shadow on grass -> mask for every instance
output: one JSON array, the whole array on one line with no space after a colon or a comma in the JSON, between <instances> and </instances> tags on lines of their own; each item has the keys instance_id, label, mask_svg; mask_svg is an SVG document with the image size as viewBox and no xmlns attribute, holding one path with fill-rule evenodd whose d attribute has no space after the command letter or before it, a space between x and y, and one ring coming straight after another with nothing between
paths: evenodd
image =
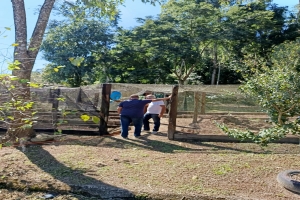
<instances>
[{"instance_id":1,"label":"shadow on grass","mask_svg":"<svg viewBox=\"0 0 300 200\"><path fill-rule=\"evenodd\" d=\"M122 139L121 137L113 135L101 136L82 135L78 134L74 135L66 135L66 138L62 137L62 141L55 141L55 143L49 143L47 144L64 145L71 145L90 146L107 147L124 149L133 148L147 149L152 151L156 151L164 153L181 153L185 152L198 153L214 154L219 153L226 153L235 154L242 153L265 154L284 154L299 153L299 150L293 146L283 148L282 149L280 145L270 144L267 148L263 148L256 144L252 143L248 143L222 142L202 142L198 140L169 140L166 133L159 133L154 136L156 137L148 137L153 134L143 132L142 137L138 139L132 138L133 136L131 134L130 139Z\"/></svg>"},{"instance_id":2,"label":"shadow on grass","mask_svg":"<svg viewBox=\"0 0 300 200\"><path fill-rule=\"evenodd\" d=\"M168 153L183 152L195 150L195 149L188 148L183 146L171 143L161 141L157 140L152 140L147 138L147 135L144 135L144 136L138 139L123 139L111 136L106 136L102 137L97 136L93 137L93 136L89 137L89 139L83 139L68 140L61 142L56 143L59 145L66 145L64 144L72 145L93 146L105 147L114 148L126 149L127 148L136 148L147 149L164 153Z\"/></svg>"},{"instance_id":3,"label":"shadow on grass","mask_svg":"<svg viewBox=\"0 0 300 200\"><path fill-rule=\"evenodd\" d=\"M104 183L96 179L83 175L84 171L80 170L73 169L61 163L40 145L27 147L24 153L28 158L31 162L37 166L45 172L51 175L56 180L64 183L71 188L66 189L73 193L81 195L106 199L115 198L124 198L129 199L134 199L134 195L129 191L125 189L120 188ZM48 184L49 190L54 192L66 192L66 190L60 190L59 188L55 188L51 185Z\"/></svg>"},{"instance_id":4,"label":"shadow on grass","mask_svg":"<svg viewBox=\"0 0 300 200\"><path fill-rule=\"evenodd\" d=\"M182 153L184 152L213 154L218 153L228 153L235 154L242 153L265 154L273 153L282 154L291 153L288 151L284 151L279 152L267 150L262 148L258 145L253 143L236 143L206 142L186 140L177 141L173 140L168 140L166 134L157 134L155 138L149 137L152 134L148 133L146 134L144 133L142 137L138 139L122 139L121 137L107 136L97 136L95 137L91 136L84 139L78 139L71 141L65 141L65 143L58 143L58 145L62 145L66 144L71 145L94 146L105 147L118 148L122 149L123 148L134 148L147 149L152 151L156 151L164 153Z\"/></svg>"},{"instance_id":5,"label":"shadow on grass","mask_svg":"<svg viewBox=\"0 0 300 200\"><path fill-rule=\"evenodd\" d=\"M153 140L148 138L145 134L141 139L132 139L126 140L115 138L111 138L110 142L107 141L103 143L98 143L102 146L112 147L117 148L142 148L160 152L165 153L185 153L183 152L212 154L219 153L232 153L230 154L247 153L260 154L271 153L264 150L257 145L256 146L257 148L252 150L244 148L231 147L235 145L232 143L224 143L225 145L213 143L206 142L204 143L197 141L174 141L166 142L159 140Z\"/></svg>"}]
</instances>

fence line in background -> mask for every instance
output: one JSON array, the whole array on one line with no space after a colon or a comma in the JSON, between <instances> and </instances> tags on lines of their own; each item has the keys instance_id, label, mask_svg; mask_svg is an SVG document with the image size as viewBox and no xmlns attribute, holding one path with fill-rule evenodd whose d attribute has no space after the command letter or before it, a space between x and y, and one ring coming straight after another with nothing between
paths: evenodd
<instances>
[{"instance_id":1,"label":"fence line in background","mask_svg":"<svg viewBox=\"0 0 300 200\"><path fill-rule=\"evenodd\" d=\"M77 88L57 87L52 87L35 89L31 89L32 94L32 98L36 103L34 108L38 113L38 123L35 128L55 129L62 128L56 125L65 120L71 126L79 128L84 126L98 130L102 133L109 127L118 127L119 123L118 116L116 116L117 102L110 102L109 94L113 91L121 91L123 100L129 99L130 94L137 93L142 94L146 91L151 91L159 97L162 97L170 94L172 90L172 86L168 85L154 85L132 84L114 84L109 84L86 86ZM256 113L260 112L260 108L249 98L239 94L237 85L217 86L202 86L178 86L178 97L176 105L177 114L185 113L193 118L193 121L196 121L199 114L220 113L233 113L238 112L242 113L249 112ZM101 123L96 125L93 121L83 122L80 117L81 114L86 114L90 116L96 116L100 118ZM8 92L2 89L0 92L0 103L8 101ZM105 88L106 85L111 85L111 89ZM65 117L62 112L69 112ZM1 124L0 124L1 128L6 128ZM166 102L167 106L171 105Z\"/></svg>"}]
</instances>

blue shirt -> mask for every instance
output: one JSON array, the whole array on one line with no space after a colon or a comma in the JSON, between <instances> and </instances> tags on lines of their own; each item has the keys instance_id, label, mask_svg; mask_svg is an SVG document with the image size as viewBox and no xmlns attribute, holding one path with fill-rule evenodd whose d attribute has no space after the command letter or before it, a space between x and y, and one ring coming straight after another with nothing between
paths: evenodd
<instances>
[{"instance_id":1,"label":"blue shirt","mask_svg":"<svg viewBox=\"0 0 300 200\"><path fill-rule=\"evenodd\" d=\"M138 118L143 117L144 113L144 106L149 103L153 101L148 99L144 100L133 99L131 100L124 101L119 104L119 107L122 107L121 114L121 115L126 116L128 116L134 118Z\"/></svg>"}]
</instances>

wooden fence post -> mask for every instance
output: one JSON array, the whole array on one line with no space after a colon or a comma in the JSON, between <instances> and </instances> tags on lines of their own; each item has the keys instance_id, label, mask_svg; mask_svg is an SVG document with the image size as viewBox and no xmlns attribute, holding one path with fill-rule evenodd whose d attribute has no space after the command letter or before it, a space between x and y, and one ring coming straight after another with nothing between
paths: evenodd
<instances>
[{"instance_id":1,"label":"wooden fence post","mask_svg":"<svg viewBox=\"0 0 300 200\"><path fill-rule=\"evenodd\" d=\"M178 97L178 91L179 87L178 85L174 85L172 89L172 96L170 100L169 120L168 129L168 139L173 140L174 140L174 135L176 131L176 121L177 115Z\"/></svg>"},{"instance_id":2,"label":"wooden fence post","mask_svg":"<svg viewBox=\"0 0 300 200\"><path fill-rule=\"evenodd\" d=\"M196 123L197 121L198 114L199 108L200 93L197 91L195 92L194 93L194 109L193 122L191 123Z\"/></svg>"},{"instance_id":3,"label":"wooden fence post","mask_svg":"<svg viewBox=\"0 0 300 200\"><path fill-rule=\"evenodd\" d=\"M102 96L101 100L100 115L100 120L99 133L100 135L104 135L108 134L107 126L109 114L110 101L111 85L112 84L102 84Z\"/></svg>"},{"instance_id":4,"label":"wooden fence post","mask_svg":"<svg viewBox=\"0 0 300 200\"><path fill-rule=\"evenodd\" d=\"M203 92L201 94L201 114L205 114L206 99L206 94L207 93Z\"/></svg>"},{"instance_id":5,"label":"wooden fence post","mask_svg":"<svg viewBox=\"0 0 300 200\"><path fill-rule=\"evenodd\" d=\"M185 92L184 90L183 95L184 95L183 100L183 111L188 111L188 107L187 96L188 95L186 90Z\"/></svg>"},{"instance_id":6,"label":"wooden fence post","mask_svg":"<svg viewBox=\"0 0 300 200\"><path fill-rule=\"evenodd\" d=\"M52 102L52 118L53 124L55 131L57 128L58 118L58 114L59 100L56 98L59 98L60 94L60 88L55 88L57 89L50 89L50 96L49 100L51 100L48 102Z\"/></svg>"}]
</instances>

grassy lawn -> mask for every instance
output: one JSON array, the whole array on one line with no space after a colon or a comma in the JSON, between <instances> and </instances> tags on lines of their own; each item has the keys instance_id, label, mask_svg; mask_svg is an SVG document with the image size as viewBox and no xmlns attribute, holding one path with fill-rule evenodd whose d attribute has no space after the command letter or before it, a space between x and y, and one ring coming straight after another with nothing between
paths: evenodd
<instances>
[{"instance_id":1,"label":"grassy lawn","mask_svg":"<svg viewBox=\"0 0 300 200\"><path fill-rule=\"evenodd\" d=\"M98 136L65 136L59 141L46 145L32 145L27 147L25 153L17 148L4 147L0 152L1 159L0 168L1 173L0 184L2 197L6 199L37 199L48 193L55 194L54 199L103 199L107 198L132 199L263 199L267 200L282 199L299 199L298 195L285 190L276 180L277 174L283 170L290 169L297 169L300 164L298 157L300 149L299 145L291 144L270 144L266 149L251 143L216 143L185 141L169 141L165 134L155 135L145 134L142 139L133 139L131 134L128 140L124 140L117 136L102 137Z\"/></svg>"}]
</instances>

